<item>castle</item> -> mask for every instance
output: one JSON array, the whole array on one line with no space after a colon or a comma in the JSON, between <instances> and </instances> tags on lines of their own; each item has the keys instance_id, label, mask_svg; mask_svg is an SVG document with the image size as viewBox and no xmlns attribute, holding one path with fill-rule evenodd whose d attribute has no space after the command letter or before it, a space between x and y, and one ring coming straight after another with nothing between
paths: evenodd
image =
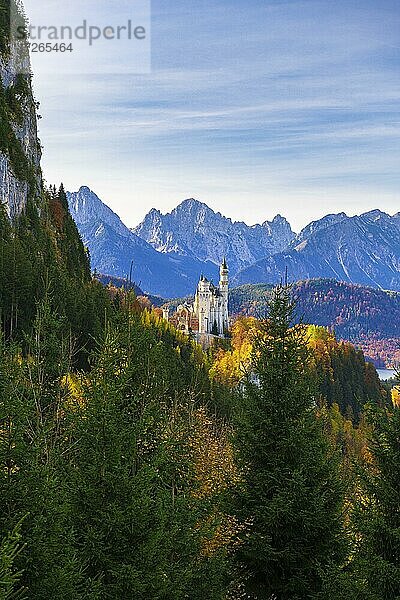
<instances>
[{"instance_id":1,"label":"castle","mask_svg":"<svg viewBox=\"0 0 400 600\"><path fill-rule=\"evenodd\" d=\"M174 324L176 328L188 334L193 333L201 335L207 335L224 336L228 330L229 326L228 299L229 295L229 272L225 258L220 267L220 277L219 286L217 287L205 277L202 275L198 284L193 304L185 303L179 306L175 314L169 317L169 309L165 308L163 312L165 318L169 320Z\"/></svg>"}]
</instances>

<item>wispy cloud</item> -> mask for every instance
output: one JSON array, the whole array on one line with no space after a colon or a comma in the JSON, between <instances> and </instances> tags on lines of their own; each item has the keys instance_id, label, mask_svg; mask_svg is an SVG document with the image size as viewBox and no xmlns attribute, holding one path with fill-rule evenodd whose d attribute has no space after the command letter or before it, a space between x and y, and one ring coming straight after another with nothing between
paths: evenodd
<instances>
[{"instance_id":1,"label":"wispy cloud","mask_svg":"<svg viewBox=\"0 0 400 600\"><path fill-rule=\"evenodd\" d=\"M332 213L346 202L356 211L371 208L370 203L393 212L398 201L400 150L400 120L398 100L400 96L399 59L400 8L397 1L317 0L290 1L264 0L210 0L167 3L153 0L153 73L139 76L110 74L45 78L38 62L35 86L42 105L41 137L45 147L45 167L49 180L63 179L70 188L87 182L94 187L133 225L153 204L168 209L185 195L201 195L201 199L228 213L239 212L235 217L250 220L279 211L293 219L297 228L314 216L317 205ZM129 53L120 58L129 67Z\"/></svg>"}]
</instances>

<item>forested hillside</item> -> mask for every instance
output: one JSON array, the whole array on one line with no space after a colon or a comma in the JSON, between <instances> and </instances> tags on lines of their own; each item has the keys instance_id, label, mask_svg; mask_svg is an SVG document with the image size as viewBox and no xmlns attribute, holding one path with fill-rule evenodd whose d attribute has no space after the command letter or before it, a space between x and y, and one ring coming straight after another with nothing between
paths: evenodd
<instances>
[{"instance_id":1,"label":"forested hillside","mask_svg":"<svg viewBox=\"0 0 400 600\"><path fill-rule=\"evenodd\" d=\"M48 297L53 309L63 316L76 348L76 359L84 362L93 343L93 336L101 330L107 299L100 285L91 278L89 257L69 212L65 193L62 185L57 191L53 186L47 189L43 183L40 162L41 151L37 133L37 104L33 96L30 76L19 73L15 56L11 55L7 44L9 1L2 0L0 6L1 14L0 95L0 302L2 329L5 340L22 341L34 322L38 302Z\"/></svg>"},{"instance_id":2,"label":"forested hillside","mask_svg":"<svg viewBox=\"0 0 400 600\"><path fill-rule=\"evenodd\" d=\"M388 292L332 280L318 279L293 284L293 293L297 300L297 318L304 322L332 328L339 339L351 341L361 347L367 355L381 365L399 364L400 358L400 293ZM245 285L231 291L230 300L232 313L250 315L261 317L265 314L273 286L264 284L258 285Z\"/></svg>"},{"instance_id":3,"label":"forested hillside","mask_svg":"<svg viewBox=\"0 0 400 600\"><path fill-rule=\"evenodd\" d=\"M312 370L315 386L316 395L330 406L337 403L342 414L348 417L353 421L358 420L364 405L371 401L378 405L385 404L388 400L385 392L382 388L375 369L371 364L367 363L361 350L356 350L352 344L338 341L332 333L325 328L310 325L304 327L304 334L312 354L313 365ZM212 356L212 363L211 374L218 381L230 387L235 387L241 383L249 373L251 368L253 352L253 344L260 330L261 322L253 317L241 317L236 320L231 329L231 336L228 342L221 346L217 345L211 352Z\"/></svg>"},{"instance_id":4,"label":"forested hillside","mask_svg":"<svg viewBox=\"0 0 400 600\"><path fill-rule=\"evenodd\" d=\"M70 332L80 358L84 360L92 344L92 337L102 329L105 309L108 301L100 283L91 279L89 258L82 244L73 221L69 214L64 191L61 186L59 192L54 189L43 190L40 198L29 198L25 210L10 223L2 205L0 219L0 297L3 333L6 340L23 340L23 335L29 331L34 321L38 305L43 299L48 298L53 309L61 316L65 317L65 324ZM40 212L36 203L38 199L41 205Z\"/></svg>"},{"instance_id":5,"label":"forested hillside","mask_svg":"<svg viewBox=\"0 0 400 600\"><path fill-rule=\"evenodd\" d=\"M3 466L0 499L0 527L3 536L17 528L24 544L15 559L15 569L21 572L17 589L25 589L28 598L188 598L220 597L226 583L226 551L236 535L236 521L223 512L219 497L235 483L238 477L227 432L210 413L220 412L225 403L216 387L211 386L201 351L175 333L155 316L141 310L132 297L128 310L117 314L98 339L89 374L72 373L69 369L69 339L63 332L62 320L52 315L47 303L38 310L33 336L29 340L29 359L25 359L16 346L2 350L0 391L2 399L0 462Z\"/></svg>"}]
</instances>

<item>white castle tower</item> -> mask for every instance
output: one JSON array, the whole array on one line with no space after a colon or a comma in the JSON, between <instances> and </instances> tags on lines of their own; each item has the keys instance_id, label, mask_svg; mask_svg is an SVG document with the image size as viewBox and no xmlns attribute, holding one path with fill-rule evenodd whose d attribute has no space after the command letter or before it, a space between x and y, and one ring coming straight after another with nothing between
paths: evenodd
<instances>
[{"instance_id":1,"label":"white castle tower","mask_svg":"<svg viewBox=\"0 0 400 600\"><path fill-rule=\"evenodd\" d=\"M223 336L228 329L229 325L228 302L229 290L229 273L225 258L220 267L220 278L219 287L214 286L210 281L202 275L200 279L196 293L193 307L193 311L198 319L198 332Z\"/></svg>"},{"instance_id":2,"label":"white castle tower","mask_svg":"<svg viewBox=\"0 0 400 600\"><path fill-rule=\"evenodd\" d=\"M221 303L220 321L220 325L221 335L228 331L229 325L229 313L228 309L229 291L229 272L225 257L220 267L220 277L219 288L222 300Z\"/></svg>"}]
</instances>

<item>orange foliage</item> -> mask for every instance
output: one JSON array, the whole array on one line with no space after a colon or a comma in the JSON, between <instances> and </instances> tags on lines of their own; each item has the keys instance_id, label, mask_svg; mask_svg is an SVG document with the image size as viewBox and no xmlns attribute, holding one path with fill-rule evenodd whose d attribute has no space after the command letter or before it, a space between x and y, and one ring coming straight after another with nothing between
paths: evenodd
<instances>
[{"instance_id":1,"label":"orange foliage","mask_svg":"<svg viewBox=\"0 0 400 600\"><path fill-rule=\"evenodd\" d=\"M203 500L216 498L225 491L238 485L241 479L235 460L234 450L229 437L231 433L226 425L218 427L213 419L208 416L204 408L200 408L195 413L192 433L189 439L188 446L189 456L194 467L195 475L195 487L192 492L194 498ZM239 534L244 528L235 517L226 514L214 507L209 514L197 527L203 532L202 545L202 553L203 557L209 557L221 549L230 549L238 544Z\"/></svg>"},{"instance_id":2,"label":"orange foliage","mask_svg":"<svg viewBox=\"0 0 400 600\"><path fill-rule=\"evenodd\" d=\"M61 203L58 199L51 199L49 203L50 210L52 218L58 230L62 230L63 228L65 217L65 212L63 207Z\"/></svg>"}]
</instances>

